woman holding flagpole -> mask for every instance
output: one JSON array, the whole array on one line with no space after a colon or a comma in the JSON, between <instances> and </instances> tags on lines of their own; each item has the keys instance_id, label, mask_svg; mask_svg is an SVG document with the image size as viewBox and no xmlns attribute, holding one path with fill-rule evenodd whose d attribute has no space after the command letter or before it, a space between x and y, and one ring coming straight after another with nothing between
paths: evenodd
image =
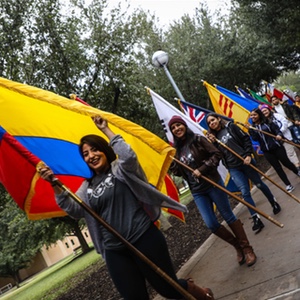
<instances>
[{"instance_id":1,"label":"woman holding flagpole","mask_svg":"<svg viewBox=\"0 0 300 300\"><path fill-rule=\"evenodd\" d=\"M162 233L154 224L161 212L161 206L169 207L182 211L186 211L186 207L166 196L150 186L134 152L120 135L115 135L109 128L106 120L98 116L93 118L95 125L109 138L109 143L101 137L96 135L88 135L81 138L79 150L84 160L93 173L92 177L85 180L75 194L109 224L133 246L149 259L179 285L196 299L207 300L214 300L211 289L198 287L191 279L178 279L173 268L166 241ZM49 182L53 186L58 205L72 217L85 219L96 250L101 253L106 262L111 277L122 298L128 300L149 300L146 284L146 279L158 293L169 299L182 299L181 293L159 275L147 264L122 244L118 238L100 224L93 216L89 214L76 202L71 199L68 194L55 184L54 174L48 166L41 171L41 177Z\"/></svg>"},{"instance_id":2,"label":"woman holding flagpole","mask_svg":"<svg viewBox=\"0 0 300 300\"><path fill-rule=\"evenodd\" d=\"M273 111L269 106L264 104L259 106L260 109L266 118L268 122L273 122L277 124L283 134L284 138L290 141L294 141L293 140L292 134L289 128L289 121L282 115ZM296 150L294 146L289 143L284 142L283 145L286 150L287 154L289 158L295 165L298 171L299 173L300 171L300 163L297 155L295 150Z\"/></svg>"},{"instance_id":3,"label":"woman holding flagpole","mask_svg":"<svg viewBox=\"0 0 300 300\"><path fill-rule=\"evenodd\" d=\"M269 188L262 180L258 172L249 166L251 164L255 166L256 164L253 158L253 148L251 140L248 134L243 131L236 125L230 121L228 122L215 113L209 113L206 117L206 121L209 128L207 136L223 154L223 163L228 170L233 181L241 192L245 201L255 207L255 203L251 195L249 180L251 180L264 194L273 208L273 213L277 214L282 210ZM256 233L260 232L264 226L258 214L250 208L248 209L254 223L252 229ZM243 161L231 152L234 152L244 159ZM229 151L226 147L222 147L223 143L233 151ZM219 144L216 139L220 141Z\"/></svg>"},{"instance_id":4,"label":"woman holding flagpole","mask_svg":"<svg viewBox=\"0 0 300 300\"><path fill-rule=\"evenodd\" d=\"M249 133L253 140L258 141L263 152L265 157L271 165L275 170L280 178L284 183L288 192L292 192L294 190L294 186L291 183L282 167L282 165L289 169L298 176L300 175L296 167L290 160L287 155L286 151L282 144L283 134L278 126L273 122L268 123L268 122L261 110L258 108L256 108L251 111L250 115L253 125L254 129L249 128ZM273 137L263 133L264 132L269 133L276 137Z\"/></svg>"},{"instance_id":5,"label":"woman holding flagpole","mask_svg":"<svg viewBox=\"0 0 300 300\"><path fill-rule=\"evenodd\" d=\"M231 208L227 194L202 178L201 173L221 186L225 186L217 170L221 157L221 152L211 143L205 137L197 135L187 127L186 122L179 116L174 115L170 120L168 124L174 138L174 145L176 149L176 159L190 168L185 168L180 164L174 161L170 169L174 175L183 177L188 183L195 202L204 221L207 227L217 236L233 246L236 250L238 263L241 265L245 263L251 267L256 261L256 256L244 230L243 226L240 220L236 218ZM214 209L214 203L231 230L228 230L225 226L221 225L216 216ZM190 169L194 170L192 173Z\"/></svg>"}]
</instances>

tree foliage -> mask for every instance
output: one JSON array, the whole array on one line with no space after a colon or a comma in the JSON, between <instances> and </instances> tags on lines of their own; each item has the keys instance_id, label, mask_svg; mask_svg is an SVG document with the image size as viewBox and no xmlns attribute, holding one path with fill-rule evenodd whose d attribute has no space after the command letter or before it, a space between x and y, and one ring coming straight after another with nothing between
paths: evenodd
<instances>
[{"instance_id":1,"label":"tree foliage","mask_svg":"<svg viewBox=\"0 0 300 300\"><path fill-rule=\"evenodd\" d=\"M169 65L170 70L184 96L186 101L205 107L212 109L209 104L210 103L206 89L203 87L201 79L211 84L217 84L234 91L236 85L243 87L257 88L262 78L278 77L279 72L273 62L268 50L269 45L266 41L262 41L258 36L249 32L245 26L241 26L234 16L222 17L216 20L210 15L206 7L204 5L196 11L195 17L184 16L180 21L175 23L166 34L164 42L164 48L169 54L171 58Z\"/></svg>"},{"instance_id":2,"label":"tree foliage","mask_svg":"<svg viewBox=\"0 0 300 300\"><path fill-rule=\"evenodd\" d=\"M58 232L52 225L52 220L32 221L28 220L24 212L19 209L16 204L4 191L1 187L0 198L0 228L1 232L0 251L0 276L5 277L5 276L14 278L17 283L19 282L18 272L19 270L28 266L33 258L44 244L48 245L57 241L61 237ZM52 231L48 229L52 227Z\"/></svg>"},{"instance_id":3,"label":"tree foliage","mask_svg":"<svg viewBox=\"0 0 300 300\"><path fill-rule=\"evenodd\" d=\"M12 277L18 285L19 282L18 271L29 266L32 260L43 246L50 246L66 236L76 236L79 240L84 254L91 250L81 232L85 226L85 222L75 220L67 216L66 217L35 221L29 220L26 215L17 205L5 191L1 185L0 188L0 229L2 233L0 243L0 277Z\"/></svg>"},{"instance_id":4,"label":"tree foliage","mask_svg":"<svg viewBox=\"0 0 300 300\"><path fill-rule=\"evenodd\" d=\"M234 0L235 6L234 12L236 17L240 23L246 26L248 31L259 36L262 41L266 41L268 44L268 52L273 58L277 67L281 70L297 70L300 66L300 34L299 30L300 24L299 14L300 8L300 2L297 0L284 1L286 0L263 0L259 1L249 0ZM277 77L273 77L270 79L274 79Z\"/></svg>"}]
</instances>

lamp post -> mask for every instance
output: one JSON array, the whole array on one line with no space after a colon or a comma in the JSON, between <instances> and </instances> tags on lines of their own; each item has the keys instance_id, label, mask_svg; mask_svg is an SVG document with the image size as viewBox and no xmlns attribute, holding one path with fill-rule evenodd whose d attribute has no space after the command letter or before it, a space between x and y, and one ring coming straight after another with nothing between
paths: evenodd
<instances>
[{"instance_id":1,"label":"lamp post","mask_svg":"<svg viewBox=\"0 0 300 300\"><path fill-rule=\"evenodd\" d=\"M155 67L159 68L163 68L172 85L181 101L185 101L185 100L179 89L176 84L171 75L167 67L168 61L169 58L167 53L163 51L160 50L155 52L152 57L152 63Z\"/></svg>"}]
</instances>

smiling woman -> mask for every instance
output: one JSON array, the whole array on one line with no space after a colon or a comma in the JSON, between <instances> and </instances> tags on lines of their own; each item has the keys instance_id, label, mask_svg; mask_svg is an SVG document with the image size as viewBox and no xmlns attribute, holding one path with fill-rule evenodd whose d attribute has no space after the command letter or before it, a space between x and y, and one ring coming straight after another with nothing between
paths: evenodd
<instances>
[{"instance_id":1,"label":"smiling woman","mask_svg":"<svg viewBox=\"0 0 300 300\"><path fill-rule=\"evenodd\" d=\"M85 180L75 194L82 200L81 204L74 201L57 182L53 172L48 166L40 170L42 178L52 184L56 197L57 204L72 217L77 219L84 218L88 227L95 249L104 258L112 280L121 297L125 299L149 299L146 281L160 294L166 298L179 299L192 295L197 299L213 299L211 290L207 288L200 288L190 279L179 279L176 275L165 238L161 231L153 223L158 220L162 206L186 212L187 207L166 196L150 186L146 176L137 158L136 154L120 135L115 133L109 128L107 120L98 115L92 118L97 128L108 138L109 142L97 135L87 135L82 138L79 146L82 156L93 173L92 177ZM115 231L107 230L107 226L99 226L99 220L88 210L84 209L83 201L96 215L102 218ZM150 259L143 261L142 256ZM125 275L123 270L127 270Z\"/></svg>"},{"instance_id":2,"label":"smiling woman","mask_svg":"<svg viewBox=\"0 0 300 300\"><path fill-rule=\"evenodd\" d=\"M116 159L116 156L111 147L109 147L106 141L102 137L95 135L87 135L81 139L79 147L82 154L84 160L91 169L97 174L104 173L109 169L110 163Z\"/></svg>"},{"instance_id":3,"label":"smiling woman","mask_svg":"<svg viewBox=\"0 0 300 300\"><path fill-rule=\"evenodd\" d=\"M251 245L250 245L242 224L232 211L227 194L220 188L215 188L211 181L216 183L221 187L225 187L217 168L222 157L221 152L203 136L195 134L181 117L175 115L170 120L168 124L174 138L174 146L177 150L176 155L176 161L170 168L174 175L181 176L187 181L195 202L206 225L211 231L214 234L234 247L237 253L237 260L240 265L246 263L249 267L256 263L256 256ZM228 225L231 231L225 228L219 221L216 216L214 209L214 205L216 206L221 215ZM209 180L203 179L207 176Z\"/></svg>"}]
</instances>

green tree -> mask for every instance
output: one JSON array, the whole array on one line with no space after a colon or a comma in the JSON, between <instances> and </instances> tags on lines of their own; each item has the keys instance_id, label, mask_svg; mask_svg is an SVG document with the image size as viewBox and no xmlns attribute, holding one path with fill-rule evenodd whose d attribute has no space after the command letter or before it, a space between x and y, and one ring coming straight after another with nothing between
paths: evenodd
<instances>
[{"instance_id":1,"label":"green tree","mask_svg":"<svg viewBox=\"0 0 300 300\"><path fill-rule=\"evenodd\" d=\"M20 280L18 274L19 270L28 266L32 259L43 245L45 241L45 235L48 236L47 227L42 224L48 221L40 222L34 222L28 220L24 212L17 208L16 203L9 199L8 195L2 192L0 200L0 228L1 232L0 251L0 276L12 277L18 286ZM56 238L52 241L55 242Z\"/></svg>"},{"instance_id":2,"label":"green tree","mask_svg":"<svg viewBox=\"0 0 300 300\"><path fill-rule=\"evenodd\" d=\"M248 28L248 31L259 36L261 40L267 42L269 46L268 51L273 58L276 65L281 70L297 70L300 66L300 59L299 55L300 51L300 34L299 30L300 24L299 14L300 8L300 2L296 0L292 0L288 1L280 0L275 1L271 0L263 0L259 1L249 0L234 0L235 8L232 10L238 20ZM268 78L267 80L275 78Z\"/></svg>"},{"instance_id":3,"label":"green tree","mask_svg":"<svg viewBox=\"0 0 300 300\"><path fill-rule=\"evenodd\" d=\"M166 34L164 42L164 50L169 53L170 57L169 68L173 76L186 100L204 107L212 109L210 103L206 89L202 84L201 80L204 80L211 84L217 84L231 90L235 91L235 84L242 87L246 86L252 88L258 87L262 78L277 77L279 72L268 53L268 44L260 40L258 36L249 33L246 27L241 25L235 20L234 16L222 17L216 20L209 13L205 5L197 10L193 18L186 16L172 26Z\"/></svg>"},{"instance_id":4,"label":"green tree","mask_svg":"<svg viewBox=\"0 0 300 300\"><path fill-rule=\"evenodd\" d=\"M66 236L76 236L79 240L83 254L91 250L81 232L86 225L83 221L77 221L67 216L62 218L56 218L44 220L34 221L29 220L24 212L17 205L6 192L1 184L0 186L0 229L2 233L0 243L0 276L13 278L18 286L20 281L18 274L20 270L29 266L32 260L44 245L49 246L64 238Z\"/></svg>"},{"instance_id":5,"label":"green tree","mask_svg":"<svg viewBox=\"0 0 300 300\"><path fill-rule=\"evenodd\" d=\"M295 72L291 71L292 72L285 73L278 77L274 83L277 88L281 90L285 90L287 89L291 91L293 93L300 94L300 79L299 72Z\"/></svg>"}]
</instances>

